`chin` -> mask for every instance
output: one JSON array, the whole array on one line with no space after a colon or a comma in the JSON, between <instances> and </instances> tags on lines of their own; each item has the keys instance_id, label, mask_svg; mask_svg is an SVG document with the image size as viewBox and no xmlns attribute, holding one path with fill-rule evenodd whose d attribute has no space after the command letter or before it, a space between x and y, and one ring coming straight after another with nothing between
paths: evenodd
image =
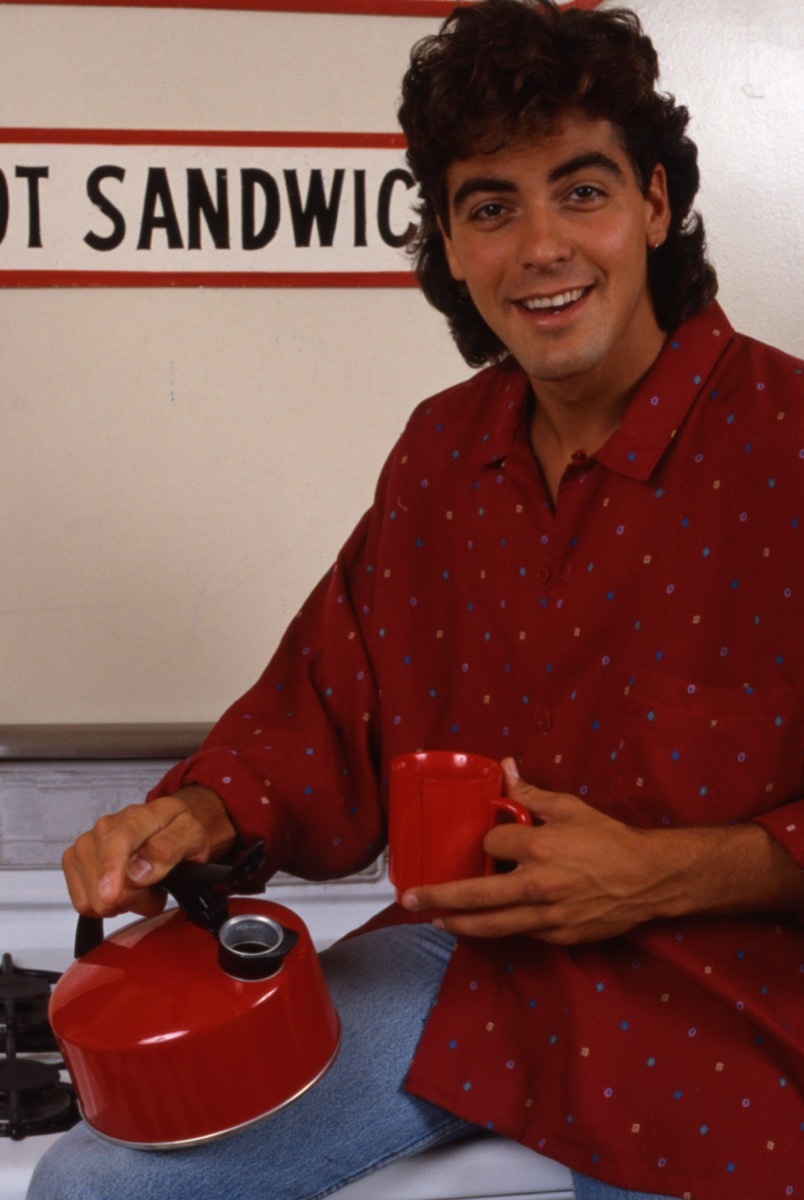
<instances>
[{"instance_id":1,"label":"chin","mask_svg":"<svg viewBox=\"0 0 804 1200\"><path fill-rule=\"evenodd\" d=\"M534 383L553 383L576 380L589 375L599 367L602 360L601 356L595 353L584 353L570 356L549 356L537 358L518 358L520 364Z\"/></svg>"}]
</instances>

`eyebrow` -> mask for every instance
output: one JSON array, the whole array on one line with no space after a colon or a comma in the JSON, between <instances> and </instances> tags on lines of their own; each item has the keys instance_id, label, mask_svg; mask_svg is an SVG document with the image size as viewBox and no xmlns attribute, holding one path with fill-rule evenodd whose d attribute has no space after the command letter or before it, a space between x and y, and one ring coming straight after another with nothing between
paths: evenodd
<instances>
[{"instance_id":1,"label":"eyebrow","mask_svg":"<svg viewBox=\"0 0 804 1200\"><path fill-rule=\"evenodd\" d=\"M580 171L595 168L602 170L619 182L625 182L625 174L617 162L604 153L596 151L579 154L554 167L548 175L548 183L555 183ZM518 191L518 186L514 181L498 176L477 175L467 178L457 189L452 199L452 208L455 212L469 199L474 195L487 192L494 192L512 194Z\"/></svg>"}]
</instances>

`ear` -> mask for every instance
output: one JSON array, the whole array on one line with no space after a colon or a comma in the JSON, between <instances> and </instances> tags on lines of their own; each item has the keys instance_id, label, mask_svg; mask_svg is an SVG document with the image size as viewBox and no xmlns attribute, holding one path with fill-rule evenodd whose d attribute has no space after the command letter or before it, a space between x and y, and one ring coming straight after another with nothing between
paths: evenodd
<instances>
[{"instance_id":1,"label":"ear","mask_svg":"<svg viewBox=\"0 0 804 1200\"><path fill-rule=\"evenodd\" d=\"M668 194L666 173L662 164L656 164L645 197L646 227L646 241L649 250L657 249L665 240L671 217L671 211Z\"/></svg>"},{"instance_id":2,"label":"ear","mask_svg":"<svg viewBox=\"0 0 804 1200\"><path fill-rule=\"evenodd\" d=\"M458 282L465 282L465 275L460 268L457 256L451 239L445 228L441 218L437 217L437 223L443 242L446 260L451 274L454 280Z\"/></svg>"}]
</instances>

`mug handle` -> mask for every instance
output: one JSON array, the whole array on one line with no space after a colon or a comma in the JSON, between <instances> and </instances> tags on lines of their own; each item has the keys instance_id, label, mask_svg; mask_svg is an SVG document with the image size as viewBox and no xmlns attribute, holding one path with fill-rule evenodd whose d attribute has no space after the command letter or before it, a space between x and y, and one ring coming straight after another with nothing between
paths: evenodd
<instances>
[{"instance_id":1,"label":"mug handle","mask_svg":"<svg viewBox=\"0 0 804 1200\"><path fill-rule=\"evenodd\" d=\"M515 823L526 825L533 825L533 814L517 801L501 797L491 802L491 807L493 811L493 817L490 827L497 823L497 814L506 813L513 818ZM486 876L507 869L502 861L486 855Z\"/></svg>"}]
</instances>

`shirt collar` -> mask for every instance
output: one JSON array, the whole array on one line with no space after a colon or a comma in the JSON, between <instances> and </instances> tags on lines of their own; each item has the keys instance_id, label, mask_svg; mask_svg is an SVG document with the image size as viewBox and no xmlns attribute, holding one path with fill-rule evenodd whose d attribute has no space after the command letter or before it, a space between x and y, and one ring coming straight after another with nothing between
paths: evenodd
<instances>
[{"instance_id":1,"label":"shirt collar","mask_svg":"<svg viewBox=\"0 0 804 1200\"><path fill-rule=\"evenodd\" d=\"M705 390L708 378L734 336L732 326L718 304L713 302L705 311L689 319L667 338L658 357L638 387L621 425L590 459L597 460L610 469L643 482L648 479L698 396ZM529 449L528 431L531 391L528 377L519 367L492 368L477 378L487 390L486 427L478 439L469 458L479 465L498 463L526 441Z\"/></svg>"},{"instance_id":2,"label":"shirt collar","mask_svg":"<svg viewBox=\"0 0 804 1200\"><path fill-rule=\"evenodd\" d=\"M499 367L492 367L476 376L473 382L485 392L483 400L483 421L468 457L476 465L491 465L501 462L524 443L530 455L529 425L532 393L528 377L513 359Z\"/></svg>"},{"instance_id":3,"label":"shirt collar","mask_svg":"<svg viewBox=\"0 0 804 1200\"><path fill-rule=\"evenodd\" d=\"M698 397L705 391L713 370L733 338L733 328L718 304L713 303L703 312L689 319L667 338L657 359L639 386L620 426L593 456L608 468L643 482L647 481Z\"/></svg>"}]
</instances>

